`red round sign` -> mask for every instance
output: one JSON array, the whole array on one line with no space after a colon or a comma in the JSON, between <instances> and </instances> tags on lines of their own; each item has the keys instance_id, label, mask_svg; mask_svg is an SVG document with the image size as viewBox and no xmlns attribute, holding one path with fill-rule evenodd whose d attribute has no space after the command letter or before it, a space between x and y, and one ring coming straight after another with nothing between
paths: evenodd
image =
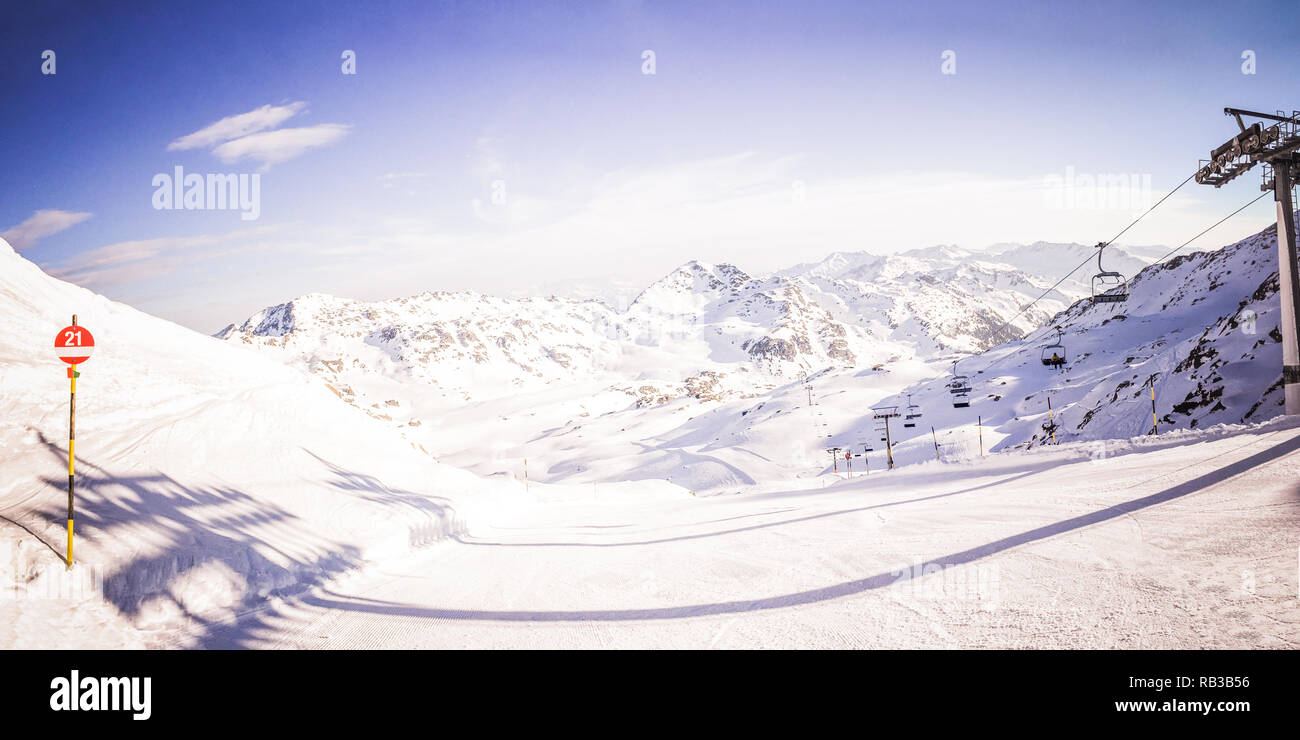
<instances>
[{"instance_id":1,"label":"red round sign","mask_svg":"<svg viewBox=\"0 0 1300 740\"><path fill-rule=\"evenodd\" d=\"M63 361L72 365L76 365L86 362L94 351L94 337L85 327L73 325L63 328L56 336L54 343L57 356Z\"/></svg>"}]
</instances>

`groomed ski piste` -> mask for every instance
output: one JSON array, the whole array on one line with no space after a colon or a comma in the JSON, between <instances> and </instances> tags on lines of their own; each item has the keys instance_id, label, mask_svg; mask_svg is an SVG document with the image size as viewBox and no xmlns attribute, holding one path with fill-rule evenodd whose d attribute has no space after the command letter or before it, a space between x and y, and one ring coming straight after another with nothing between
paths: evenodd
<instances>
[{"instance_id":1,"label":"groomed ski piste","mask_svg":"<svg viewBox=\"0 0 1300 740\"><path fill-rule=\"evenodd\" d=\"M0 598L0 646L75 647L1294 647L1300 642L1300 421L1277 416L1269 329L1277 323L1260 288L1275 266L1215 268L1223 251L1134 278L1132 317L1109 336L1096 329L1121 322L1076 304L1056 319L1072 349L1069 367L1056 371L1037 363L1043 330L966 360L976 381L970 409L943 409L945 358L878 371L834 369L813 379L824 420L797 401L806 395L801 381L739 399L627 409L644 416L651 435L677 440L659 444L660 470L637 470L638 439L616 440L613 415L588 434L602 443L585 453L573 438L527 482L516 474L473 474L450 464L390 423L341 400L322 379L256 351L190 331L47 276L0 243L0 564L7 569ZM926 428L969 434L971 413L986 418L987 447L983 456L970 443L946 440L938 460L923 434L898 448L898 469L836 472L822 448L856 443L874 430L864 413L910 392L926 406ZM63 566L68 382L49 342L74 312L95 333L98 349L78 382L76 566ZM1139 382L1159 374L1165 429L1146 434L1150 410L1136 397L1121 412L1087 412L1134 375ZM1054 393L1065 410L1059 445L1046 443L1033 394ZM1152 297L1176 295L1191 271L1240 279L1211 281L1232 287L1182 301ZM1222 331L1256 293L1258 332ZM1268 260L1268 232L1234 247ZM674 405L696 404L681 421L664 422ZM834 404L835 393L861 394L853 403Z\"/></svg>"}]
</instances>

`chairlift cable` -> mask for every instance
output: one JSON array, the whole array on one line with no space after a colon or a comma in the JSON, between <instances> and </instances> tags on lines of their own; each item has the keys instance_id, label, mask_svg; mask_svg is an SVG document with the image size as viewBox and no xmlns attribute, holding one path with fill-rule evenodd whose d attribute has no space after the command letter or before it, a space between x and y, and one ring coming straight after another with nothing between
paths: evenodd
<instances>
[{"instance_id":1,"label":"chairlift cable","mask_svg":"<svg viewBox=\"0 0 1300 740\"><path fill-rule=\"evenodd\" d=\"M1195 177L1196 171L1191 175L1149 208L1132 222L1111 239L1102 243L1107 245L1113 243L1154 209L1161 204Z\"/></svg>"},{"instance_id":2,"label":"chairlift cable","mask_svg":"<svg viewBox=\"0 0 1300 740\"><path fill-rule=\"evenodd\" d=\"M1080 271L1086 265L1092 261L1093 255L1088 255L1088 258L1083 260L1083 261L1077 265L1079 266L1062 275L1061 280L1056 281L1049 289L1045 290L1036 298L1025 304L1020 308L1022 309L1018 311L1001 325L997 327L997 332L993 333L993 336L998 337L1002 337L1002 331L1010 326L1012 321L1019 319L1023 313L1029 310L1034 306L1034 304L1047 297L1047 295L1061 286L1062 282L1069 280L1071 276L1075 273ZM1196 173L1194 172L1182 182L1178 182L1178 186L1168 192L1166 192L1165 196L1152 205L1153 206L1142 213L1141 212L1141 216L1136 217L1132 222L1119 231L1119 233L1114 235L1108 242L1101 242L1095 247L1093 247L1093 250L1099 250L1100 247L1104 247L1107 244L1111 244L1120 237L1128 231L1128 229L1132 229L1140 221L1147 217L1147 213L1151 213L1157 206L1166 201L1164 200L1169 200L1169 196L1174 194L1180 190L1185 185L1189 182L1191 182L1193 177L1196 177ZM1166 258L1161 258L1160 260L1156 260L1156 263L1151 263L1155 265ZM1233 216L1229 216L1230 217L1225 218L1225 222L1229 218ZM1210 229L1214 228L1214 226L1210 226ZM1186 247L1187 243L1182 245ZM1183 248L1182 246L1177 248ZM1170 254L1174 254L1171 251ZM1234 217L1236 214L1234 212ZM1207 232L1209 229L1206 229Z\"/></svg>"},{"instance_id":3,"label":"chairlift cable","mask_svg":"<svg viewBox=\"0 0 1300 740\"><path fill-rule=\"evenodd\" d=\"M1265 191L1255 198L1227 216L1222 219L1164 255L1151 264L1159 264L1172 255L1187 246L1194 241L1260 200L1271 193L1273 191Z\"/></svg>"}]
</instances>

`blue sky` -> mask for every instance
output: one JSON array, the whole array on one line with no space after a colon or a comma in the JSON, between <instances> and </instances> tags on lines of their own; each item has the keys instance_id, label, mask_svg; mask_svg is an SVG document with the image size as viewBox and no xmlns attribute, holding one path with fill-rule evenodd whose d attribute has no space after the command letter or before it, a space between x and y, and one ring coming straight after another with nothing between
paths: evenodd
<instances>
[{"instance_id":1,"label":"blue sky","mask_svg":"<svg viewBox=\"0 0 1300 740\"><path fill-rule=\"evenodd\" d=\"M203 331L213 331L262 307L314 290L374 300L432 289L470 289L501 294L638 288L686 260L728 261L757 273L843 250L888 252L945 242L978 248L998 241L1098 241L1113 236L1143 205L1182 180L1236 127L1221 109L1295 107L1298 5L1293 2L1252 5L1253 23L1238 22L1213 3L626 2L306 2L139 3L122 10L92 3L9 4L0 14L0 85L7 105L0 121L0 230L28 257L55 274ZM1136 244L1177 244L1258 194L1255 174L1219 190L1190 184L1123 239ZM152 178L178 166L190 172L259 175L259 217L245 221L237 210L158 210ZM1053 200L1043 190L1071 173L1085 177L1134 176L1147 190L1106 204ZM1274 212L1265 200L1207 237L1204 246L1218 245L1263 228ZM345 48L356 51L356 75L340 71ZM55 51L56 74L41 74L46 49ZM956 74L941 74L946 50L955 52ZM1244 51L1254 51L1255 74L1243 74ZM654 74L643 74L646 50L654 52Z\"/></svg>"}]
</instances>

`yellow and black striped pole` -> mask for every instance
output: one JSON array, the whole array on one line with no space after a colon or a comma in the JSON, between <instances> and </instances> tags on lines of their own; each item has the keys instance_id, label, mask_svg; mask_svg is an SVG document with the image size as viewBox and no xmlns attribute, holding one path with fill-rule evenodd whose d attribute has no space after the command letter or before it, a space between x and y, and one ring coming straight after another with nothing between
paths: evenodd
<instances>
[{"instance_id":1,"label":"yellow and black striped pole","mask_svg":"<svg viewBox=\"0 0 1300 740\"><path fill-rule=\"evenodd\" d=\"M67 524L67 568L71 570L73 562L74 515L74 486L75 474L74 470L75 450L75 401L77 370L77 365L73 364L69 368L70 388L70 410L68 464L68 501ZM73 314L72 325L77 326L77 317Z\"/></svg>"},{"instance_id":2,"label":"yellow and black striped pole","mask_svg":"<svg viewBox=\"0 0 1300 740\"><path fill-rule=\"evenodd\" d=\"M1153 420L1153 427L1152 434L1158 434L1158 423L1154 391L1154 379L1150 385L1150 391Z\"/></svg>"},{"instance_id":3,"label":"yellow and black striped pole","mask_svg":"<svg viewBox=\"0 0 1300 740\"><path fill-rule=\"evenodd\" d=\"M1047 400L1047 404L1049 412L1049 427L1053 444L1057 444L1055 432L1056 426L1054 422L1054 416L1051 403L1050 395Z\"/></svg>"}]
</instances>

